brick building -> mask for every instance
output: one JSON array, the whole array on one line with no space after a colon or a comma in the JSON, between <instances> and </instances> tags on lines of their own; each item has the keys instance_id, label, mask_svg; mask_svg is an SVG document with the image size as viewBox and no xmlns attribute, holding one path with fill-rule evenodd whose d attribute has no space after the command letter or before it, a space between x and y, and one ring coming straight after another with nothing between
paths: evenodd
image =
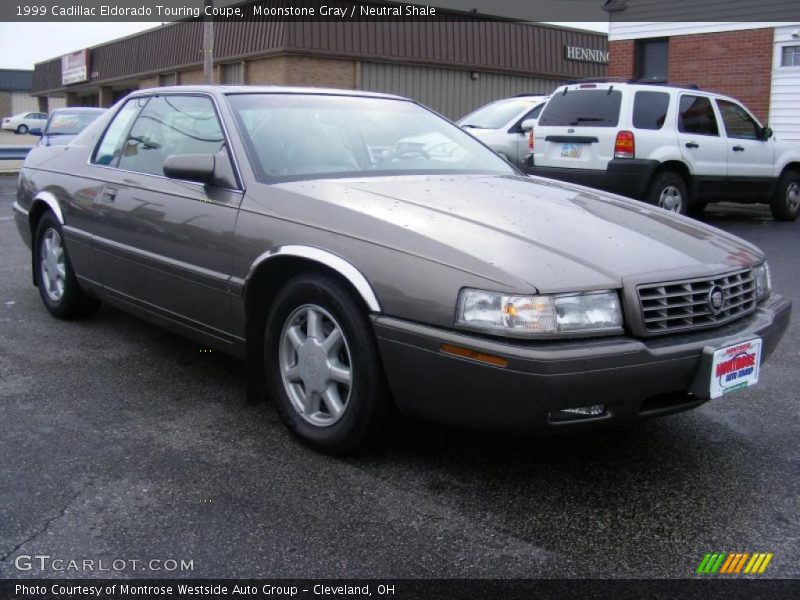
<instances>
[{"instance_id":1,"label":"brick building","mask_svg":"<svg viewBox=\"0 0 800 600\"><path fill-rule=\"evenodd\" d=\"M782 21L762 22L734 21L745 3L730 3L728 8L716 5L706 7L701 3L693 3L694 12L685 13L686 23L666 20L677 14L673 3L658 4L648 0L617 2L611 13L609 32L609 76L683 85L694 84L705 90L732 96L743 102L762 123L768 123L780 138L800 141L800 21L789 21L791 16L798 17L800 4L778 0L763 0L756 9L767 18L786 18ZM731 19L727 22L714 22L705 19L721 17ZM644 21L645 16L650 19L664 18L661 22Z\"/></svg>"},{"instance_id":2,"label":"brick building","mask_svg":"<svg viewBox=\"0 0 800 600\"><path fill-rule=\"evenodd\" d=\"M392 93L413 98L451 118L458 118L489 101L522 93L546 94L566 80L607 76L607 35L570 28L512 21L507 18L437 9L437 19L414 21L237 21L223 21L215 24L214 62L216 83L298 85L347 88ZM162 26L35 65L34 91L44 112L61 97L70 105L109 106L131 90L161 85L202 84L202 21L183 21Z\"/></svg>"}]
</instances>

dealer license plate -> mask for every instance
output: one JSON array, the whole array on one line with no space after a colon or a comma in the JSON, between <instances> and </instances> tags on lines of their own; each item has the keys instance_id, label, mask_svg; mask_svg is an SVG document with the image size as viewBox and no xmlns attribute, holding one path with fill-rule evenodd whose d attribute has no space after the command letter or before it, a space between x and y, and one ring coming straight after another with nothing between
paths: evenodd
<instances>
[{"instance_id":1,"label":"dealer license plate","mask_svg":"<svg viewBox=\"0 0 800 600\"><path fill-rule=\"evenodd\" d=\"M576 144L566 143L562 145L561 154L562 157L573 158L580 158L581 156L583 146L580 144Z\"/></svg>"},{"instance_id":2,"label":"dealer license plate","mask_svg":"<svg viewBox=\"0 0 800 600\"><path fill-rule=\"evenodd\" d=\"M761 358L762 339L756 339L716 350L713 355L710 386L710 398L714 399L751 386L758 382Z\"/></svg>"}]
</instances>

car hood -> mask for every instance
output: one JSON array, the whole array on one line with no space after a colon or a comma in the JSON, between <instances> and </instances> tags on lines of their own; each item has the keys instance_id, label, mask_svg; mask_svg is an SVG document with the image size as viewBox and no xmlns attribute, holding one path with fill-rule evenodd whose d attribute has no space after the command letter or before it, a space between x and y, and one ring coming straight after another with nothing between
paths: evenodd
<instances>
[{"instance_id":1,"label":"car hood","mask_svg":"<svg viewBox=\"0 0 800 600\"><path fill-rule=\"evenodd\" d=\"M458 268L503 284L516 287L526 284L544 293L620 287L626 277L648 282L728 270L760 262L764 256L758 248L740 239L705 224L635 201L590 189L540 178L513 176L446 175L317 180L278 184L281 189L314 200L305 204L308 218L320 218L320 226Z\"/></svg>"},{"instance_id":2,"label":"car hood","mask_svg":"<svg viewBox=\"0 0 800 600\"><path fill-rule=\"evenodd\" d=\"M40 145L50 146L65 145L77 137L77 133L76 135L47 135L43 136Z\"/></svg>"}]
</instances>

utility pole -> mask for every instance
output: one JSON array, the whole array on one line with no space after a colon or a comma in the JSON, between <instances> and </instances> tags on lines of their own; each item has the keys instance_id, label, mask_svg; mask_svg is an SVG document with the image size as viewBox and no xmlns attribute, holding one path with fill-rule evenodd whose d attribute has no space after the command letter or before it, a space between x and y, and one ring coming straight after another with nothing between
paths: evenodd
<instances>
[{"instance_id":1,"label":"utility pole","mask_svg":"<svg viewBox=\"0 0 800 600\"><path fill-rule=\"evenodd\" d=\"M214 83L214 73L213 69L214 51L214 25L213 16L203 16L203 38L202 45L203 61L204 83L208 85ZM207 15L213 7L213 0L204 0L204 6L206 10Z\"/></svg>"}]
</instances>

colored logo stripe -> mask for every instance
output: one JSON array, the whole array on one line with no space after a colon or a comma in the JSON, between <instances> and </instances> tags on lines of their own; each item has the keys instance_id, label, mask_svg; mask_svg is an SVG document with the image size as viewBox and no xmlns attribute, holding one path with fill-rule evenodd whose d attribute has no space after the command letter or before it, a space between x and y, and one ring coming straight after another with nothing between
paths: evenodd
<instances>
[{"instance_id":1,"label":"colored logo stripe","mask_svg":"<svg viewBox=\"0 0 800 600\"><path fill-rule=\"evenodd\" d=\"M741 573L748 574L760 574L764 572L771 561L773 557L773 553L730 553L721 552L717 553L706 553L696 571L699 574L737 574Z\"/></svg>"}]
</instances>

